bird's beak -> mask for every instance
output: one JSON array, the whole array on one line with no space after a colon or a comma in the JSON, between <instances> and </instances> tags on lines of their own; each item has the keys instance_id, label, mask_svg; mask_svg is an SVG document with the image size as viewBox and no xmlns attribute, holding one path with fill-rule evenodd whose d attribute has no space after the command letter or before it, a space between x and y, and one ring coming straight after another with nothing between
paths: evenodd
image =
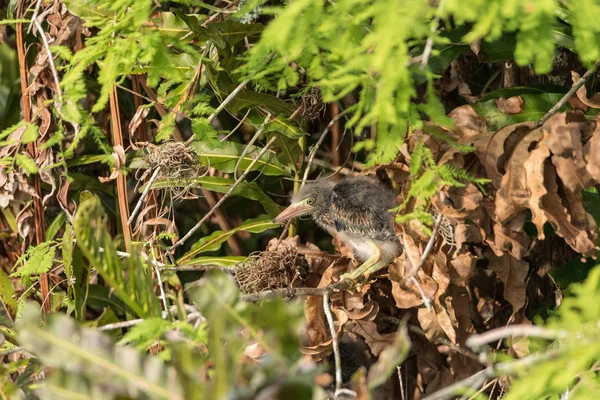
<instances>
[{"instance_id":1,"label":"bird's beak","mask_svg":"<svg viewBox=\"0 0 600 400\"><path fill-rule=\"evenodd\" d=\"M311 209L311 207L305 204L292 204L278 215L273 221L275 223L281 223L291 219L305 215L309 213Z\"/></svg>"}]
</instances>

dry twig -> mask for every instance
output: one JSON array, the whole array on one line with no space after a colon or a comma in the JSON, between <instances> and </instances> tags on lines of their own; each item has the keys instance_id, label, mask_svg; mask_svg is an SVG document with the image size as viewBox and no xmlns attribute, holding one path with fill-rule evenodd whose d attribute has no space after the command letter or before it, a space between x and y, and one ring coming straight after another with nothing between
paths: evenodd
<instances>
[{"instance_id":1,"label":"dry twig","mask_svg":"<svg viewBox=\"0 0 600 400\"><path fill-rule=\"evenodd\" d=\"M310 169L318 149L322 144L327 134L339 119L341 119L347 113L348 109L345 109L340 113L335 116L329 123L325 129L321 134L317 142L310 153L304 173L301 188L306 183Z\"/></svg>"},{"instance_id":2,"label":"dry twig","mask_svg":"<svg viewBox=\"0 0 600 400\"><path fill-rule=\"evenodd\" d=\"M575 95L576 93L586 82L594 73L599 63L597 62L594 66L587 71L571 88L549 111L537 122L536 127L538 127L542 125L549 119L562 107L567 103L569 99Z\"/></svg>"},{"instance_id":3,"label":"dry twig","mask_svg":"<svg viewBox=\"0 0 600 400\"><path fill-rule=\"evenodd\" d=\"M334 325L333 318L330 307L330 295L331 291L327 290L323 295L323 306L332 339L332 346L334 355L335 373L335 391L334 398L338 399L339 392L341 388L342 381L341 360L338 338L337 337L337 332Z\"/></svg>"},{"instance_id":4,"label":"dry twig","mask_svg":"<svg viewBox=\"0 0 600 400\"><path fill-rule=\"evenodd\" d=\"M294 288L274 289L252 294L244 295L240 296L241 300L248 302L254 302L274 299L279 298L308 297L306 296L322 296L327 292L333 292L347 289L353 286L353 282L347 278L340 281L322 288L310 288L308 287Z\"/></svg>"},{"instance_id":5,"label":"dry twig","mask_svg":"<svg viewBox=\"0 0 600 400\"><path fill-rule=\"evenodd\" d=\"M561 330L553 330L531 325L510 325L491 330L481 334L470 336L466 341L466 345L475 350L481 349L485 344L509 337L516 336L539 337L549 339L558 339L565 338L568 334L568 332Z\"/></svg>"},{"instance_id":6,"label":"dry twig","mask_svg":"<svg viewBox=\"0 0 600 400\"><path fill-rule=\"evenodd\" d=\"M206 221L212 216L216 209L222 205L228 197L229 198L234 191L241 183L256 164L268 150L278 137L274 135L257 155L243 173L232 185L222 198L221 197L214 207L209 210L201 220L182 238L168 249L170 253L176 248L180 246L188 240L202 225ZM264 122L259 129L263 131L270 118L266 118Z\"/></svg>"}]
</instances>

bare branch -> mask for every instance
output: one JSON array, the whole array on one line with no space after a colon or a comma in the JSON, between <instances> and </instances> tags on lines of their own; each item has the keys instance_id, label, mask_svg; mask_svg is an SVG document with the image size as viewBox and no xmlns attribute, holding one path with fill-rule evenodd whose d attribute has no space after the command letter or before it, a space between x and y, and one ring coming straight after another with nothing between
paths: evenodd
<instances>
[{"instance_id":1,"label":"bare branch","mask_svg":"<svg viewBox=\"0 0 600 400\"><path fill-rule=\"evenodd\" d=\"M342 382L341 359L338 340L337 336L337 332L334 325L333 318L330 307L330 293L331 293L328 289L323 295L323 307L330 332L332 339L332 344L334 356L335 374L335 391L334 398L338 397L339 390L341 389Z\"/></svg>"},{"instance_id":2,"label":"bare branch","mask_svg":"<svg viewBox=\"0 0 600 400\"><path fill-rule=\"evenodd\" d=\"M302 181L301 188L305 184L309 174L310 170L312 164L318 149L322 144L327 134L339 119L340 119L347 113L348 109L345 109L331 120L327 126L321 134L317 142L310 153L304 173Z\"/></svg>"},{"instance_id":3,"label":"bare branch","mask_svg":"<svg viewBox=\"0 0 600 400\"><path fill-rule=\"evenodd\" d=\"M48 62L56 85L56 93L57 97L56 108L59 114L61 114L62 105L63 103L62 92L60 88L60 82L56 68L54 62L52 53L50 50L49 44L45 35L45 33L40 23L37 18L32 20L32 22L38 31L48 58Z\"/></svg>"},{"instance_id":4,"label":"bare branch","mask_svg":"<svg viewBox=\"0 0 600 400\"><path fill-rule=\"evenodd\" d=\"M160 172L160 167L156 167L142 194L139 199L127 222L127 225L130 225L133 221L138 213L141 207L144 200L148 194L152 185L157 178Z\"/></svg>"},{"instance_id":5,"label":"bare branch","mask_svg":"<svg viewBox=\"0 0 600 400\"><path fill-rule=\"evenodd\" d=\"M575 95L576 93L586 82L593 74L595 72L598 65L598 61L594 66L587 71L571 88L549 111L540 119L536 125L536 128L540 126L553 116L557 111L567 103L569 99Z\"/></svg>"},{"instance_id":6,"label":"bare branch","mask_svg":"<svg viewBox=\"0 0 600 400\"><path fill-rule=\"evenodd\" d=\"M432 51L434 34L438 27L441 14L444 6L445 0L440 0L437 8L435 16L432 21L430 27L430 31L424 50L420 59L420 68L424 70L427 65Z\"/></svg>"},{"instance_id":7,"label":"bare branch","mask_svg":"<svg viewBox=\"0 0 600 400\"><path fill-rule=\"evenodd\" d=\"M433 231L428 243L420 259L418 264L411 273L409 277L415 277L424 264L426 260L433 248L438 231L443 217L442 213L439 213L435 221Z\"/></svg>"},{"instance_id":8,"label":"bare branch","mask_svg":"<svg viewBox=\"0 0 600 400\"><path fill-rule=\"evenodd\" d=\"M469 337L466 341L466 345L475 350L482 348L482 346L488 343L497 341L508 337L515 336L538 337L549 339L558 339L565 338L568 334L568 332L561 330L551 330L537 326L525 325L510 325L487 331L487 332Z\"/></svg>"},{"instance_id":9,"label":"bare branch","mask_svg":"<svg viewBox=\"0 0 600 400\"><path fill-rule=\"evenodd\" d=\"M271 300L277 298L291 298L296 297L319 296L324 296L324 293L344 290L350 288L354 283L348 279L343 279L343 280L325 287L319 288L310 288L306 287L300 288L289 288L269 290L250 294L242 295L241 300L248 302L254 302L266 300Z\"/></svg>"},{"instance_id":10,"label":"bare branch","mask_svg":"<svg viewBox=\"0 0 600 400\"><path fill-rule=\"evenodd\" d=\"M274 135L257 155L243 173L233 184L225 194L205 215L185 236L168 249L170 253L176 248L180 246L186 242L202 225L205 222L212 216L216 209L222 205L225 201L241 183L256 164L268 150L278 137ZM259 129L263 131L270 118L266 118L264 122Z\"/></svg>"},{"instance_id":11,"label":"bare branch","mask_svg":"<svg viewBox=\"0 0 600 400\"><path fill-rule=\"evenodd\" d=\"M455 383L424 398L421 400L442 400L452 398L459 394L464 393L466 388L475 391L485 384L486 381L497 376L510 376L517 372L541 362L556 358L560 355L560 351L557 350L544 353L537 353L518 360L506 362L491 366L465 379Z\"/></svg>"}]
</instances>

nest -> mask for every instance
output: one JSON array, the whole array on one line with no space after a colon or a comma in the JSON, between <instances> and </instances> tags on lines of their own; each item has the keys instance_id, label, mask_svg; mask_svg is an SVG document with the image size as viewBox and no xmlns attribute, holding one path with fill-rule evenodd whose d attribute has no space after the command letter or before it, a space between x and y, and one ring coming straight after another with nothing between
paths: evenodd
<instances>
[{"instance_id":1,"label":"nest","mask_svg":"<svg viewBox=\"0 0 600 400\"><path fill-rule=\"evenodd\" d=\"M311 87L306 94L301 97L302 111L302 115L309 120L313 120L318 119L324 114L325 110L325 105L322 98L321 94L320 89L316 87Z\"/></svg>"},{"instance_id":2,"label":"nest","mask_svg":"<svg viewBox=\"0 0 600 400\"><path fill-rule=\"evenodd\" d=\"M309 265L304 255L298 253L296 248L286 246L282 246L272 251L265 251L255 253L249 256L247 260L240 264L235 271L235 278L241 291L247 294L259 292L267 290L293 287L301 283L308 277Z\"/></svg>"},{"instance_id":3,"label":"nest","mask_svg":"<svg viewBox=\"0 0 600 400\"><path fill-rule=\"evenodd\" d=\"M169 182L169 187L175 198L184 198L193 179L198 177L205 173L207 170L201 161L200 157L193 148L187 146L183 143L170 141L159 146L149 145L149 153L144 160L150 167L141 178L140 181L144 181L147 174L151 174L158 168L160 171L158 178L166 178Z\"/></svg>"}]
</instances>

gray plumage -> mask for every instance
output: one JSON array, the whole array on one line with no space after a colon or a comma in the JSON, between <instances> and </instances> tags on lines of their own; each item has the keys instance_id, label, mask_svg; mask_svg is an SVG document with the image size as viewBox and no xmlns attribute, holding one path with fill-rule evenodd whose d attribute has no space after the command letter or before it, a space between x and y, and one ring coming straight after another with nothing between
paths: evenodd
<instances>
[{"instance_id":1,"label":"gray plumage","mask_svg":"<svg viewBox=\"0 0 600 400\"><path fill-rule=\"evenodd\" d=\"M329 181L322 181L305 185L292 199L292 204L289 209L282 213L280 220L284 220L293 217L310 214L317 224L332 235L338 234L342 240L353 248L355 257L362 262L371 259L380 264L386 264L392 261L400 252L401 248L393 227L394 219L388 210L396 207L395 194L380 183L370 178L364 177L352 177L337 182Z\"/></svg>"}]
</instances>

